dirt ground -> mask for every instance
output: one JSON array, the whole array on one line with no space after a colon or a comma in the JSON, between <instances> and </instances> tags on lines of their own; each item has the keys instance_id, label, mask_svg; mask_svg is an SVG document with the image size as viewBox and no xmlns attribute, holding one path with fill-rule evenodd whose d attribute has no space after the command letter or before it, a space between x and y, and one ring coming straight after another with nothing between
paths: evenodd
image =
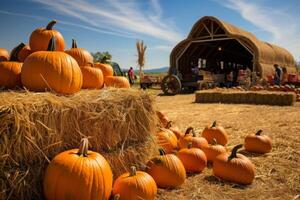
<instances>
[{"instance_id":1,"label":"dirt ground","mask_svg":"<svg viewBox=\"0 0 300 200\"><path fill-rule=\"evenodd\" d=\"M201 199L281 199L300 200L300 103L297 103L293 106L282 107L278 106L214 104L202 104L194 103L195 99L194 93L189 95L163 96L157 96L157 106L162 111L183 130L192 125L199 133L206 125L210 125L215 120L224 127L228 131L230 139L228 146L229 151L237 144L243 143L245 136L255 132L261 128L265 134L272 136L273 142L273 149L269 154L261 155L248 153L242 150L240 152L249 157L256 167L256 175L253 184L246 186L237 185L227 182L222 181L213 176L211 169L206 168L201 174L195 175L190 175L181 187L171 190L165 190L159 189L159 193L157 199L182 199L186 200Z\"/></svg>"}]
</instances>

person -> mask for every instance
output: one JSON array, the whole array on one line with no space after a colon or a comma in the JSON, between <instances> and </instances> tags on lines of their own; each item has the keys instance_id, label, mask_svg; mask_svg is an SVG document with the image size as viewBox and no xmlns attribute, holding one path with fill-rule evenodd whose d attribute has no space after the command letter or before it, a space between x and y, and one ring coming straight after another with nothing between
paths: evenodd
<instances>
[{"instance_id":1,"label":"person","mask_svg":"<svg viewBox=\"0 0 300 200\"><path fill-rule=\"evenodd\" d=\"M280 85L281 81L282 71L278 64L274 64L275 73L274 76L274 84L276 85Z\"/></svg>"},{"instance_id":2,"label":"person","mask_svg":"<svg viewBox=\"0 0 300 200\"><path fill-rule=\"evenodd\" d=\"M192 76L196 79L194 80L198 81L199 71L199 70L198 66L193 66L193 62L192 64L192 69L191 67Z\"/></svg>"},{"instance_id":3,"label":"person","mask_svg":"<svg viewBox=\"0 0 300 200\"><path fill-rule=\"evenodd\" d=\"M284 85L287 81L288 83L288 75L286 67L283 67L282 69L282 73L281 84Z\"/></svg>"},{"instance_id":4,"label":"person","mask_svg":"<svg viewBox=\"0 0 300 200\"><path fill-rule=\"evenodd\" d=\"M132 67L130 67L130 69L128 71L128 76L130 84L133 85L134 84L135 74L134 76L134 71Z\"/></svg>"}]
</instances>

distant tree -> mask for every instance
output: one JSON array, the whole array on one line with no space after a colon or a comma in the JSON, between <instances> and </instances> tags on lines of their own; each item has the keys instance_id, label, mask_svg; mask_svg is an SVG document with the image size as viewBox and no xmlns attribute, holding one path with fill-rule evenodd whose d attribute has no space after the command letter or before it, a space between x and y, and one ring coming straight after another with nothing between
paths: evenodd
<instances>
[{"instance_id":1,"label":"distant tree","mask_svg":"<svg viewBox=\"0 0 300 200\"><path fill-rule=\"evenodd\" d=\"M107 51L103 52L99 52L93 53L92 54L94 61L95 62L105 63L109 63L110 62L112 58L111 54Z\"/></svg>"},{"instance_id":2,"label":"distant tree","mask_svg":"<svg viewBox=\"0 0 300 200\"><path fill-rule=\"evenodd\" d=\"M146 44L145 46L143 42L144 41L137 41L136 44L136 46L138 54L138 58L137 62L139 66L139 71L140 82L141 84L142 75L143 77L142 70L145 64L145 52L147 48Z\"/></svg>"}]
</instances>

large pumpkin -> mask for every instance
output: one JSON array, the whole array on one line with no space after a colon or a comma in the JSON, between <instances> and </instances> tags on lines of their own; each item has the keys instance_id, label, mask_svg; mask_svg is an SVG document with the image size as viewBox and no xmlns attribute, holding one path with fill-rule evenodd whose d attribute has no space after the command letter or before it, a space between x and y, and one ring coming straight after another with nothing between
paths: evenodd
<instances>
[{"instance_id":1,"label":"large pumpkin","mask_svg":"<svg viewBox=\"0 0 300 200\"><path fill-rule=\"evenodd\" d=\"M172 154L165 154L163 150L161 148L160 150L160 155L153 158L147 163L146 172L152 176L156 183L158 187L163 188L173 188L181 185L184 183L186 176L186 172L184 167L182 163L177 156L176 156Z\"/></svg>"},{"instance_id":2,"label":"large pumpkin","mask_svg":"<svg viewBox=\"0 0 300 200\"><path fill-rule=\"evenodd\" d=\"M9 59L9 55L8 51L4 48L0 48L0 62L3 61L8 61Z\"/></svg>"},{"instance_id":3,"label":"large pumpkin","mask_svg":"<svg viewBox=\"0 0 300 200\"><path fill-rule=\"evenodd\" d=\"M29 41L29 45L31 49L33 52L38 51L46 51L50 40L53 37L57 38L56 39L56 51L64 51L65 45L64 39L60 32L57 32L59 31L53 29L53 26L58 22L54 20L48 24L46 28L39 28L33 31L30 37Z\"/></svg>"},{"instance_id":4,"label":"large pumpkin","mask_svg":"<svg viewBox=\"0 0 300 200\"><path fill-rule=\"evenodd\" d=\"M104 75L104 80L105 84L107 87L124 88L130 88L130 84L127 78L120 76L107 76L105 77Z\"/></svg>"},{"instance_id":5,"label":"large pumpkin","mask_svg":"<svg viewBox=\"0 0 300 200\"><path fill-rule=\"evenodd\" d=\"M83 78L83 82L82 87L84 89L98 89L102 88L104 84L103 75L101 70L88 65L80 68L82 73Z\"/></svg>"},{"instance_id":6,"label":"large pumpkin","mask_svg":"<svg viewBox=\"0 0 300 200\"><path fill-rule=\"evenodd\" d=\"M270 137L266 135L261 135L262 131L263 130L259 130L255 135L250 135L246 136L245 141L245 149L250 152L261 153L267 153L271 151L272 147L272 142Z\"/></svg>"},{"instance_id":7,"label":"large pumpkin","mask_svg":"<svg viewBox=\"0 0 300 200\"><path fill-rule=\"evenodd\" d=\"M154 180L150 175L145 172L140 171L136 171L136 168L132 165L130 173L126 173L118 177L114 183L113 190L112 192L114 196L118 195L119 199L120 200L154 200L157 193L157 188L156 184Z\"/></svg>"},{"instance_id":8,"label":"large pumpkin","mask_svg":"<svg viewBox=\"0 0 300 200\"><path fill-rule=\"evenodd\" d=\"M80 68L77 63L76 60L69 55L63 52L55 51L55 38L51 38L49 44L48 51L43 51L35 52L28 56L23 65L21 73L21 79L24 86L28 89L34 91L38 91L53 90L56 92L64 94L72 94L80 90L82 85L82 74Z\"/></svg>"},{"instance_id":9,"label":"large pumpkin","mask_svg":"<svg viewBox=\"0 0 300 200\"><path fill-rule=\"evenodd\" d=\"M172 153L177 147L177 138L173 132L167 129L162 129L157 133L156 134L157 142L159 146L163 148L166 153Z\"/></svg>"},{"instance_id":10,"label":"large pumpkin","mask_svg":"<svg viewBox=\"0 0 300 200\"><path fill-rule=\"evenodd\" d=\"M228 135L225 129L221 126L217 126L217 125L216 121L214 121L211 127L205 127L205 128L202 133L202 136L209 142L207 143L212 143L214 138L215 139L216 139L218 144L220 144L224 146L228 143Z\"/></svg>"},{"instance_id":11,"label":"large pumpkin","mask_svg":"<svg viewBox=\"0 0 300 200\"><path fill-rule=\"evenodd\" d=\"M237 150L243 146L244 145L238 145L233 148L231 155L227 153L223 153L216 157L214 161L213 162L213 171L214 175L222 179L236 183L241 184L250 184L253 182L255 175L255 167L249 159L245 156L241 154L237 154Z\"/></svg>"},{"instance_id":12,"label":"large pumpkin","mask_svg":"<svg viewBox=\"0 0 300 200\"><path fill-rule=\"evenodd\" d=\"M206 147L205 147L202 149L205 154L207 158L207 161L212 162L213 162L214 159L219 155L223 153L226 153L226 148L222 145L217 144L217 141L214 139L212 144L210 144Z\"/></svg>"},{"instance_id":13,"label":"large pumpkin","mask_svg":"<svg viewBox=\"0 0 300 200\"><path fill-rule=\"evenodd\" d=\"M20 62L24 62L25 60L32 52L29 46L24 44L25 43L21 43L13 49L11 53L12 54L14 54L17 49L18 51L18 52L16 56L17 56L17 60Z\"/></svg>"},{"instance_id":14,"label":"large pumpkin","mask_svg":"<svg viewBox=\"0 0 300 200\"><path fill-rule=\"evenodd\" d=\"M64 52L72 56L77 62L79 66L84 66L88 64L89 63L93 63L93 58L91 54L86 50L82 48L78 48L77 45L76 40L73 39L72 42L72 48L68 50L67 50Z\"/></svg>"},{"instance_id":15,"label":"large pumpkin","mask_svg":"<svg viewBox=\"0 0 300 200\"><path fill-rule=\"evenodd\" d=\"M110 197L112 188L113 179L113 175L109 164L103 156L96 152L88 151L88 141L85 137L81 142L80 148L65 151L55 156L46 169L44 180L44 194L47 200L93 200L97 199L106 200Z\"/></svg>"},{"instance_id":16,"label":"large pumpkin","mask_svg":"<svg viewBox=\"0 0 300 200\"><path fill-rule=\"evenodd\" d=\"M108 76L112 76L114 75L114 71L111 65L103 63L97 62L94 64L94 67L101 69L103 74L104 78Z\"/></svg>"},{"instance_id":17,"label":"large pumpkin","mask_svg":"<svg viewBox=\"0 0 300 200\"><path fill-rule=\"evenodd\" d=\"M195 132L193 127L188 127L185 133L185 136L180 138L178 144L180 149L185 148L187 148L189 143L192 143L192 147L196 148L203 149L203 148L208 146L208 143L206 139L202 137L198 137Z\"/></svg>"}]
</instances>

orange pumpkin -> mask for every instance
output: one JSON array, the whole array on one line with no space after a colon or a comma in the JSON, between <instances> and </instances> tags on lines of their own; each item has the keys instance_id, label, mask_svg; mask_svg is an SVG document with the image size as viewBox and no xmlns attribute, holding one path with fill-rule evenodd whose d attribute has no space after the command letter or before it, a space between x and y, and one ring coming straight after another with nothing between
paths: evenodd
<instances>
[{"instance_id":1,"label":"orange pumpkin","mask_svg":"<svg viewBox=\"0 0 300 200\"><path fill-rule=\"evenodd\" d=\"M162 147L165 151L167 153L172 153L177 147L177 138L173 132L167 129L163 129L157 133L156 136L158 145Z\"/></svg>"},{"instance_id":2,"label":"orange pumpkin","mask_svg":"<svg viewBox=\"0 0 300 200\"><path fill-rule=\"evenodd\" d=\"M150 175L145 172L140 171L136 171L136 168L132 165L130 173L126 173L118 177L115 182L113 187L113 191L112 192L114 196L118 196L118 199L123 200L154 200L157 193L157 188L156 184L154 180Z\"/></svg>"},{"instance_id":3,"label":"orange pumpkin","mask_svg":"<svg viewBox=\"0 0 300 200\"><path fill-rule=\"evenodd\" d=\"M214 121L211 127L205 127L204 131L203 129L202 136L209 142L207 143L212 143L214 138L216 139L218 144L220 144L224 146L228 143L228 135L225 129L221 126L217 126L217 125L216 121Z\"/></svg>"},{"instance_id":4,"label":"orange pumpkin","mask_svg":"<svg viewBox=\"0 0 300 200\"><path fill-rule=\"evenodd\" d=\"M56 92L64 94L72 94L80 90L82 85L82 74L80 69L76 61L72 57L67 54L63 52L55 51L55 38L51 38L49 44L48 51L43 51L35 52L28 56L23 65L21 73L21 79L24 86L28 89L34 91L45 91L45 89L50 89Z\"/></svg>"},{"instance_id":5,"label":"orange pumpkin","mask_svg":"<svg viewBox=\"0 0 300 200\"><path fill-rule=\"evenodd\" d=\"M0 62L3 61L8 61L9 59L9 55L8 51L4 48L0 48Z\"/></svg>"},{"instance_id":6,"label":"orange pumpkin","mask_svg":"<svg viewBox=\"0 0 300 200\"><path fill-rule=\"evenodd\" d=\"M56 51L64 51L65 45L64 39L60 32L56 31L58 30L53 30L53 26L58 22L54 20L48 24L46 28L39 28L33 31L30 37L29 41L29 45L31 49L33 52L40 51L46 51L50 40L53 37L57 38L56 39L55 45L56 47Z\"/></svg>"},{"instance_id":7,"label":"orange pumpkin","mask_svg":"<svg viewBox=\"0 0 300 200\"><path fill-rule=\"evenodd\" d=\"M105 77L104 75L104 80L105 84L107 87L124 88L130 88L130 84L127 78L120 76L107 76Z\"/></svg>"},{"instance_id":8,"label":"orange pumpkin","mask_svg":"<svg viewBox=\"0 0 300 200\"><path fill-rule=\"evenodd\" d=\"M162 112L157 110L156 113L157 117L159 118L160 124L161 124L163 128L167 127L168 122L170 121L168 117L163 113Z\"/></svg>"},{"instance_id":9,"label":"orange pumpkin","mask_svg":"<svg viewBox=\"0 0 300 200\"><path fill-rule=\"evenodd\" d=\"M207 159L203 151L198 148L191 148L192 144L190 143L188 146L188 148L184 148L177 152L177 156L181 161L183 164L185 168L186 172L195 173L199 173L203 171L206 166L207 162Z\"/></svg>"},{"instance_id":10,"label":"orange pumpkin","mask_svg":"<svg viewBox=\"0 0 300 200\"><path fill-rule=\"evenodd\" d=\"M214 159L219 155L223 153L226 153L226 148L223 146L216 143L218 142L214 139L212 144L210 144L206 147L205 147L202 149L205 154L207 158L207 161L212 162L213 162Z\"/></svg>"},{"instance_id":11,"label":"orange pumpkin","mask_svg":"<svg viewBox=\"0 0 300 200\"><path fill-rule=\"evenodd\" d=\"M68 150L56 155L47 167L44 179L44 194L47 200L83 200L108 199L111 194L113 179L112 171L109 164L103 156L96 152L90 151L88 149L88 141L85 137L81 142L79 149Z\"/></svg>"},{"instance_id":12,"label":"orange pumpkin","mask_svg":"<svg viewBox=\"0 0 300 200\"><path fill-rule=\"evenodd\" d=\"M231 154L225 153L218 155L215 159L213 163L213 171L214 175L222 179L236 183L241 184L250 184L253 182L255 175L255 167L249 159L245 156L241 154L237 154L237 150L243 146L244 145L238 145L233 148L233 149Z\"/></svg>"},{"instance_id":13,"label":"orange pumpkin","mask_svg":"<svg viewBox=\"0 0 300 200\"><path fill-rule=\"evenodd\" d=\"M161 148L160 151L160 155L153 158L147 163L146 172L152 176L156 183L159 188L173 188L181 185L184 183L186 176L186 172L184 167L182 163L177 156L176 156L172 154L165 154L165 153Z\"/></svg>"},{"instance_id":14,"label":"orange pumpkin","mask_svg":"<svg viewBox=\"0 0 300 200\"><path fill-rule=\"evenodd\" d=\"M169 121L167 124L166 128L170 130L176 135L177 139L179 139L183 137L184 137L185 134L181 131L180 130L178 126L174 126L173 123L173 121Z\"/></svg>"},{"instance_id":15,"label":"orange pumpkin","mask_svg":"<svg viewBox=\"0 0 300 200\"><path fill-rule=\"evenodd\" d=\"M19 45L12 50L11 54L14 54L17 49L18 51L17 56L17 60L20 62L24 62L25 60L32 52L29 46L24 44L25 43L20 43Z\"/></svg>"},{"instance_id":16,"label":"orange pumpkin","mask_svg":"<svg viewBox=\"0 0 300 200\"><path fill-rule=\"evenodd\" d=\"M103 63L97 62L94 64L94 67L101 69L103 74L104 78L108 76L112 76L114 75L114 71L111 65Z\"/></svg>"},{"instance_id":17,"label":"orange pumpkin","mask_svg":"<svg viewBox=\"0 0 300 200\"><path fill-rule=\"evenodd\" d=\"M245 141L245 149L250 152L261 153L267 153L271 151L272 147L272 141L270 137L266 135L261 135L262 131L263 130L259 130L255 135L250 135L246 136Z\"/></svg>"},{"instance_id":18,"label":"orange pumpkin","mask_svg":"<svg viewBox=\"0 0 300 200\"><path fill-rule=\"evenodd\" d=\"M102 88L104 84L103 75L101 70L93 67L91 66L85 66L80 68L82 73L83 78L83 82L82 87L84 89L98 89Z\"/></svg>"},{"instance_id":19,"label":"orange pumpkin","mask_svg":"<svg viewBox=\"0 0 300 200\"><path fill-rule=\"evenodd\" d=\"M68 50L67 50L64 52L72 56L77 62L79 66L84 66L88 64L89 63L93 63L93 58L91 54L86 50L82 48L78 48L77 45L76 40L73 39L72 42L72 48Z\"/></svg>"},{"instance_id":20,"label":"orange pumpkin","mask_svg":"<svg viewBox=\"0 0 300 200\"><path fill-rule=\"evenodd\" d=\"M189 143L192 143L192 147L202 149L208 146L208 143L206 139L202 137L198 137L195 132L194 129L195 128L190 127L186 130L185 135L185 136L181 138L180 139L178 143L180 149L184 148L188 148L187 147Z\"/></svg>"}]
</instances>

